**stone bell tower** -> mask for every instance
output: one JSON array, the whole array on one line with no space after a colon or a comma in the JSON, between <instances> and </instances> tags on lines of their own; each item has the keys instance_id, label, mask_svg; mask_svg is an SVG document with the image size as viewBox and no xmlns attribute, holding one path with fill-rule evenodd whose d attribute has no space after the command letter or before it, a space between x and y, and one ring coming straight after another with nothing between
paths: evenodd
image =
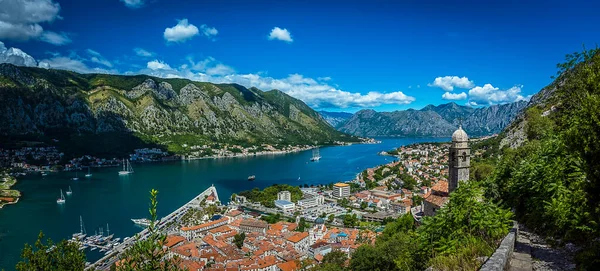
<instances>
[{"instance_id":1,"label":"stone bell tower","mask_svg":"<svg viewBox=\"0 0 600 271\"><path fill-rule=\"evenodd\" d=\"M459 186L460 182L469 180L470 160L470 148L468 144L468 136L460 125L458 129L453 133L451 146L449 152L449 161L448 159L449 167L448 190L450 194Z\"/></svg>"}]
</instances>

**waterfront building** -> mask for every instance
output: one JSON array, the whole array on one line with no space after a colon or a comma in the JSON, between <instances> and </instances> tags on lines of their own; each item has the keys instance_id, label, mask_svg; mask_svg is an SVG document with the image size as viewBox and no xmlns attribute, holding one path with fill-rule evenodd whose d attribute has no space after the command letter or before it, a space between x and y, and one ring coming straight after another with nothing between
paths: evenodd
<instances>
[{"instance_id":1,"label":"waterfront building","mask_svg":"<svg viewBox=\"0 0 600 271\"><path fill-rule=\"evenodd\" d=\"M335 183L333 189L333 196L337 198L345 198L349 196L350 196L350 185L346 183Z\"/></svg>"},{"instance_id":2,"label":"waterfront building","mask_svg":"<svg viewBox=\"0 0 600 271\"><path fill-rule=\"evenodd\" d=\"M295 208L295 204L292 202L285 200L275 200L274 202L276 207L283 210L285 212L289 212L294 210Z\"/></svg>"},{"instance_id":3,"label":"waterfront building","mask_svg":"<svg viewBox=\"0 0 600 271\"><path fill-rule=\"evenodd\" d=\"M290 202L292 201L291 198L291 193L288 191L280 191L277 195L277 199L280 200L282 200Z\"/></svg>"},{"instance_id":4,"label":"waterfront building","mask_svg":"<svg viewBox=\"0 0 600 271\"><path fill-rule=\"evenodd\" d=\"M190 240L199 236L206 231L210 230L211 229L219 227L228 223L229 219L227 217L223 217L219 219L198 225L189 227L182 227L180 230L180 234L187 239Z\"/></svg>"}]
</instances>

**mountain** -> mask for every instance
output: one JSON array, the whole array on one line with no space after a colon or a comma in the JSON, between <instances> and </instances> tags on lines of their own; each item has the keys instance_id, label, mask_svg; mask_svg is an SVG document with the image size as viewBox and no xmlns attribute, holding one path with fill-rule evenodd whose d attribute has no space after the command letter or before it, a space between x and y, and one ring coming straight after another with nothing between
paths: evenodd
<instances>
[{"instance_id":1,"label":"mountain","mask_svg":"<svg viewBox=\"0 0 600 271\"><path fill-rule=\"evenodd\" d=\"M79 143L79 147L85 150L98 146L115 149L114 144L128 144L123 148L130 148L132 144L158 144L176 151L184 144L236 143L241 144L313 144L317 142L323 144L336 140L349 141L355 139L335 130L316 112L302 102L278 90L263 91L234 84L216 84L179 79L165 79L142 75L129 76L98 74L81 74L68 71L16 66L9 64L0 64L0 136L7 138L23 137L54 138L71 143Z\"/></svg>"},{"instance_id":2,"label":"mountain","mask_svg":"<svg viewBox=\"0 0 600 271\"><path fill-rule=\"evenodd\" d=\"M341 125L342 125L349 119L354 115L352 113L342 112L334 112L322 111L318 111L321 116L332 126L336 128Z\"/></svg>"},{"instance_id":3,"label":"mountain","mask_svg":"<svg viewBox=\"0 0 600 271\"><path fill-rule=\"evenodd\" d=\"M340 131L359 136L397 136L408 137L412 136L435 137L449 137L461 122L464 129L472 136L480 136L498 133L512 121L528 103L524 101L514 103L478 108L473 108L452 103L435 106L429 105L420 110L413 109L389 112L378 112L371 110L360 110L344 123L337 127Z\"/></svg>"}]
</instances>

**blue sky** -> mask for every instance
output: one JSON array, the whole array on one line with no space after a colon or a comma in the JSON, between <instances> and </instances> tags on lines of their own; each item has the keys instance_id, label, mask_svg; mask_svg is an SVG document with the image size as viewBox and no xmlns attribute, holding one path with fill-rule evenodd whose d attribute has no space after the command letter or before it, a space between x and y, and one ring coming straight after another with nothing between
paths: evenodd
<instances>
[{"instance_id":1,"label":"blue sky","mask_svg":"<svg viewBox=\"0 0 600 271\"><path fill-rule=\"evenodd\" d=\"M265 90L278 88L318 109L353 112L362 108L371 108L382 111L422 107L428 104L438 104L454 101L460 104L483 105L511 102L527 98L549 83L556 70L555 65L563 60L565 54L581 50L583 44L594 47L600 37L600 19L595 15L600 8L598 1L300 1L237 1L97 0L7 0L0 3L0 50L5 56L0 61L24 63L7 56L6 48L18 48L35 59L38 66L73 70L80 72L103 72L121 74L149 74L164 77L184 77L199 81L232 82Z\"/></svg>"}]
</instances>

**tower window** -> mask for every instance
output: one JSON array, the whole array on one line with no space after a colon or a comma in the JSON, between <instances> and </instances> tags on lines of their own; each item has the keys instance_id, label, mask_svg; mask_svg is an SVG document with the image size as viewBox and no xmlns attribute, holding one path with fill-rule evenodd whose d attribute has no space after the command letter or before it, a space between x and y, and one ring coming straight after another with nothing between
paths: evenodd
<instances>
[{"instance_id":1,"label":"tower window","mask_svg":"<svg viewBox=\"0 0 600 271\"><path fill-rule=\"evenodd\" d=\"M462 156L463 162L466 162L467 158L467 156L466 152L463 152Z\"/></svg>"}]
</instances>

